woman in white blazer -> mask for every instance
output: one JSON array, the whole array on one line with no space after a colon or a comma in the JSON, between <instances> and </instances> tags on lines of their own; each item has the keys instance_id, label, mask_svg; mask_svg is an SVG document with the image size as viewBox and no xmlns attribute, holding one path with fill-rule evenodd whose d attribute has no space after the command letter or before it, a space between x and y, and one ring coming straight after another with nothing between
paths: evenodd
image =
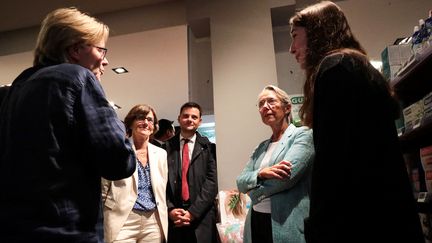
<instances>
[{"instance_id":1,"label":"woman in white blazer","mask_svg":"<svg viewBox=\"0 0 432 243\"><path fill-rule=\"evenodd\" d=\"M166 201L166 189L168 173L166 151L149 143L150 136L157 131L157 118L154 109L147 105L136 105L129 112L125 118L125 125L127 130L127 134L133 142L137 159L137 169L131 177L116 181L109 181L102 178L102 195L104 207L104 231L105 241L109 243L150 242L158 243L167 241L168 219Z\"/></svg>"}]
</instances>

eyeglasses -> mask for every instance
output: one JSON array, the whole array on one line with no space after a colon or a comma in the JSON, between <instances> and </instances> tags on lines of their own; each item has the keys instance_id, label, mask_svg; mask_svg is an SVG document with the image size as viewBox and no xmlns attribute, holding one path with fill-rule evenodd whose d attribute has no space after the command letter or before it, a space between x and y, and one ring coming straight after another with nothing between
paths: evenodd
<instances>
[{"instance_id":1,"label":"eyeglasses","mask_svg":"<svg viewBox=\"0 0 432 243\"><path fill-rule=\"evenodd\" d=\"M95 46L97 45L88 44L88 46L95 47L101 54L102 59L104 59L106 56L108 49L103 47Z\"/></svg>"},{"instance_id":2,"label":"eyeglasses","mask_svg":"<svg viewBox=\"0 0 432 243\"><path fill-rule=\"evenodd\" d=\"M258 106L259 110L261 110L265 105L266 103L270 109L273 109L275 105L279 103L280 102L276 99L272 98L267 98L269 99L263 99L259 101Z\"/></svg>"},{"instance_id":3,"label":"eyeglasses","mask_svg":"<svg viewBox=\"0 0 432 243\"><path fill-rule=\"evenodd\" d=\"M154 119L150 117L144 117L140 116L136 118L136 120L145 121L147 121L148 124L154 124Z\"/></svg>"}]
</instances>

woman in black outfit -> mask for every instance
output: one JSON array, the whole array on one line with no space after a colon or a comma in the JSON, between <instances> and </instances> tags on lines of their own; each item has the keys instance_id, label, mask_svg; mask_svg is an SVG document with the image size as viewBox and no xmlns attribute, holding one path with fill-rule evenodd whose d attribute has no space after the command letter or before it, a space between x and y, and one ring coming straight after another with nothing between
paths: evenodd
<instances>
[{"instance_id":1,"label":"woman in black outfit","mask_svg":"<svg viewBox=\"0 0 432 243\"><path fill-rule=\"evenodd\" d=\"M424 242L412 192L403 158L400 151L394 121L398 114L398 105L391 95L388 84L379 72L370 64L364 49L354 36L343 12L335 3L324 1L308 7L297 13L290 19L292 42L290 50L306 73L304 88L305 101L300 113L307 126L313 127L316 156L312 172L310 202L310 216L305 223L305 235L307 243L324 242Z\"/></svg>"}]
</instances>

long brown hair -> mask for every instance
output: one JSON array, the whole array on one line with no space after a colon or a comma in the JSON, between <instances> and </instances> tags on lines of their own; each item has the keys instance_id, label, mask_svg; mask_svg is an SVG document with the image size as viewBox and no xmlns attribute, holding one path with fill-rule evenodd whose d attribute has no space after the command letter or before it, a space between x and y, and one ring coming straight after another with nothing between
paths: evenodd
<instances>
[{"instance_id":1,"label":"long brown hair","mask_svg":"<svg viewBox=\"0 0 432 243\"><path fill-rule=\"evenodd\" d=\"M335 4L329 1L322 1L322 2L309 6L294 15L290 20L291 27L304 27L306 32L307 45L305 65L306 77L305 83L303 88L304 96L304 102L300 110L300 116L304 124L313 128L313 106L314 86L316 74L319 66L324 57L339 50L346 49L351 49L366 56L366 52L359 42L354 36L343 11Z\"/></svg>"}]
</instances>

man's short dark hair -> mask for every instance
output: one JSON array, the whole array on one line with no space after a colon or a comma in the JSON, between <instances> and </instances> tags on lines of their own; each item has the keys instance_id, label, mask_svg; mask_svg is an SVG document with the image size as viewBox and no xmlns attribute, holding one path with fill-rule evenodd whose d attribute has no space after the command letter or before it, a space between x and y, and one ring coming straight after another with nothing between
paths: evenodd
<instances>
[{"instance_id":1,"label":"man's short dark hair","mask_svg":"<svg viewBox=\"0 0 432 243\"><path fill-rule=\"evenodd\" d=\"M199 114L200 118L202 115L202 111L201 107L198 103L192 102L188 102L184 104L183 104L180 109L180 115L184 109L187 108L196 108L199 110Z\"/></svg>"}]
</instances>

